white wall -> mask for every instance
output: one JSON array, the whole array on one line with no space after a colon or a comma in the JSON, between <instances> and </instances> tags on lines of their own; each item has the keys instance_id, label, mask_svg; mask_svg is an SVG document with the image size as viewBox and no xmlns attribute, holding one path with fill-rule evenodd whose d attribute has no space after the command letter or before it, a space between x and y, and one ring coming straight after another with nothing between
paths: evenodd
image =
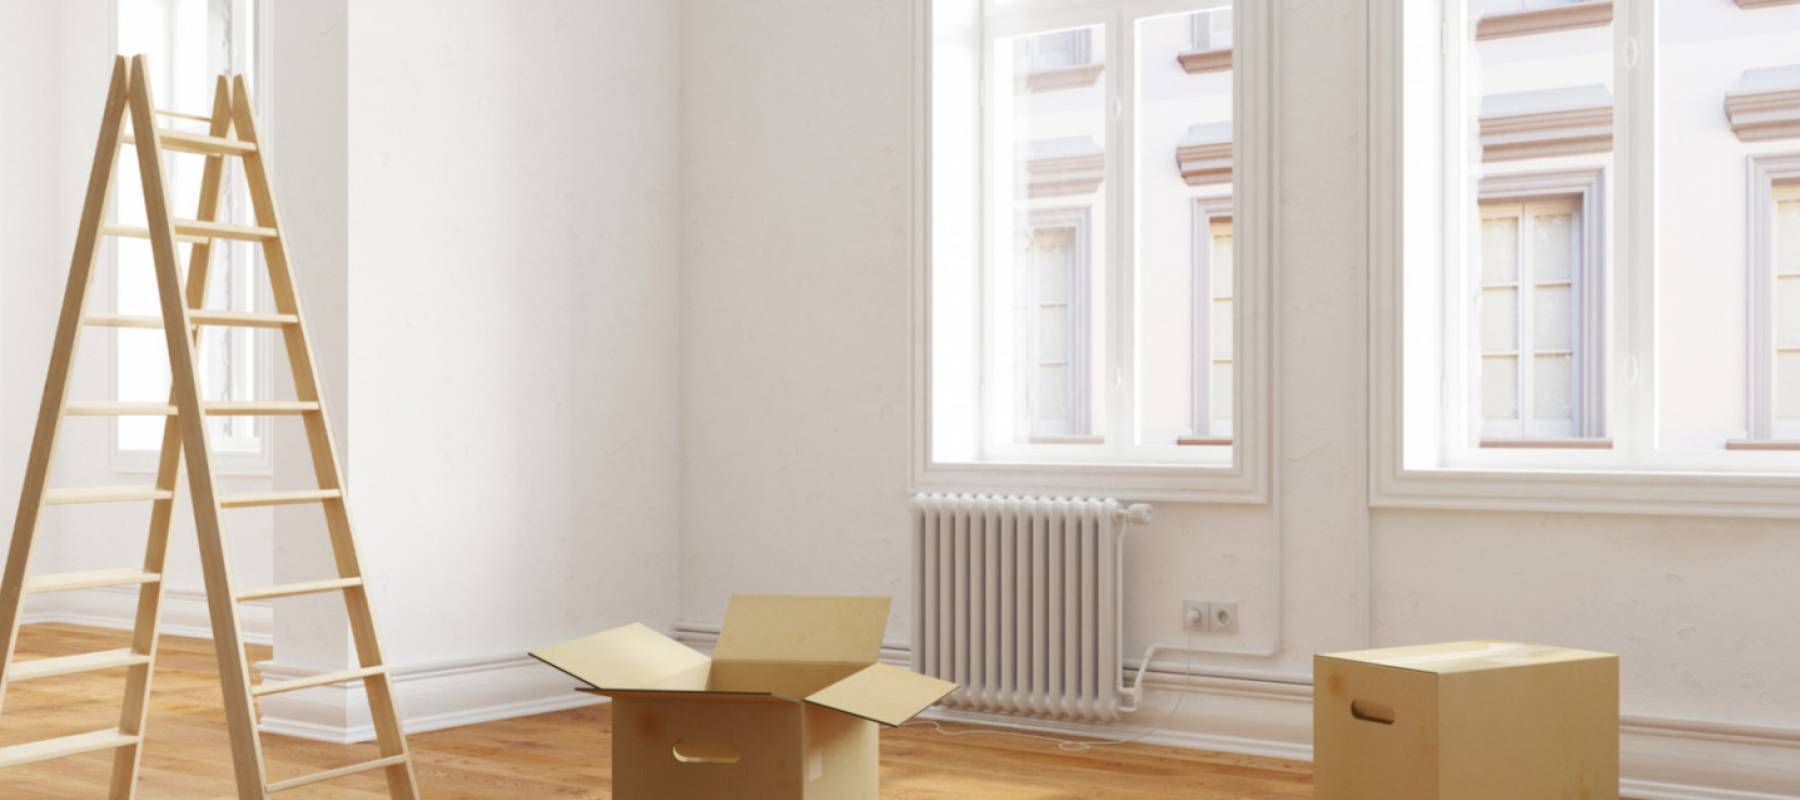
<instances>
[{"instance_id":1,"label":"white wall","mask_svg":"<svg viewBox=\"0 0 1800 800\"><path fill-rule=\"evenodd\" d=\"M1366 44L1363 3L1280 4L1277 34L1280 203L1277 221L1274 500L1269 507L1159 504L1156 522L1131 541L1126 652L1156 641L1182 642L1179 611L1183 598L1237 600L1243 604L1238 636L1200 635L1203 647L1257 649L1279 640L1275 657L1198 655L1203 671L1306 675L1313 652L1449 638L1512 637L1615 651L1623 654L1623 704L1638 726L1674 725L1674 739L1627 731L1627 770L1640 796L1695 796L1656 787L1685 780L1771 792L1800 778L1790 742L1800 740L1800 687L1789 680L1800 643L1788 611L1800 605L1800 586L1781 573L1800 553L1793 522L1460 512L1370 512L1367 502ZM684 421L682 621L694 631L719 622L728 596L737 592L863 592L908 596L908 315L911 182L909 0L849 5L821 0L742 4L691 0L684 22ZM1174 723L1189 741L1245 747L1243 736L1265 736L1305 753L1307 710L1287 699L1254 712L1279 719L1265 724L1232 712L1236 689L1206 694ZM1764 727L1738 741L1754 757L1648 758L1657 740L1702 748L1695 722ZM1269 559L1277 530L1285 582L1277 621ZM908 620L896 614L888 638L904 646ZM1161 705L1133 722L1155 724Z\"/></svg>"},{"instance_id":2,"label":"white wall","mask_svg":"<svg viewBox=\"0 0 1800 800\"><path fill-rule=\"evenodd\" d=\"M349 14L348 468L366 571L373 576L389 659L404 664L512 653L633 620L667 626L675 610L677 544L678 386L678 5L634 2L417 2L358 4Z\"/></svg>"}]
</instances>

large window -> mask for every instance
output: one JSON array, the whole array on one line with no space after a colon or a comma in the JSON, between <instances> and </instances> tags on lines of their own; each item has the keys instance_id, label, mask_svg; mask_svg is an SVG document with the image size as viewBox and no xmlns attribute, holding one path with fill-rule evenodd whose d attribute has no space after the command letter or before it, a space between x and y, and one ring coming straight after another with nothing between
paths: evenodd
<instances>
[{"instance_id":1,"label":"large window","mask_svg":"<svg viewBox=\"0 0 1800 800\"><path fill-rule=\"evenodd\" d=\"M1246 80L1233 44L1257 40L1234 27L1259 18L1233 9L1231 1L937 0L931 3L928 257L926 446L931 464L1203 467L1226 473L1246 471L1241 409L1260 409L1260 364L1253 358L1247 383L1245 356L1261 353L1262 337L1243 317L1263 300L1242 223L1260 214L1242 206L1245 157L1238 87Z\"/></svg>"},{"instance_id":2,"label":"large window","mask_svg":"<svg viewBox=\"0 0 1800 800\"><path fill-rule=\"evenodd\" d=\"M1393 94L1378 90L1372 177L1376 183L1376 432L1383 482L1417 472L1699 475L1652 499L1697 492L1764 499L1775 475L1800 473L1800 262L1800 63L1800 5L1672 0L1386 0L1377 5L1376 48ZM1640 478L1534 484L1519 474L1477 485L1446 473L1405 491L1466 491L1498 496L1576 497L1581 487L1665 486Z\"/></svg>"},{"instance_id":3,"label":"large window","mask_svg":"<svg viewBox=\"0 0 1800 800\"><path fill-rule=\"evenodd\" d=\"M252 0L118 0L118 51L126 55L145 54L159 107L203 117L211 113L216 76L229 73L257 75L257 3ZM253 328L203 328L199 346L204 394L211 401L251 401L269 392L271 346L267 334ZM170 380L166 343L161 330L119 328L113 334L113 393L121 401L166 402ZM205 307L219 310L252 311L269 306L255 243L220 241L214 243ZM109 238L114 305L118 314L161 317L152 251L147 239ZM226 416L210 418L212 446L219 452L222 468L255 469L265 464L264 419ZM115 421L115 462L124 469L154 469L153 454L161 448L163 421L159 417L125 417ZM197 209L205 157L172 152L163 159L174 215L191 218ZM110 208L116 223L130 227L146 226L136 149L122 148ZM220 218L247 225L255 221L239 163L229 157ZM204 133L208 123L179 117L164 117L163 126ZM178 243L178 254L184 275L193 246Z\"/></svg>"}]
</instances>

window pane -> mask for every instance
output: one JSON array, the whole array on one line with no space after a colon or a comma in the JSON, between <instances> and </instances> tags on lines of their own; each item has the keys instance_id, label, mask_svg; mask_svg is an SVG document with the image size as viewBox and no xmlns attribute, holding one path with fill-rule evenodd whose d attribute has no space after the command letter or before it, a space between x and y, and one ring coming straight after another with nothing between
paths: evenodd
<instances>
[{"instance_id":1,"label":"window pane","mask_svg":"<svg viewBox=\"0 0 1800 800\"><path fill-rule=\"evenodd\" d=\"M1536 215L1532 219L1532 280L1537 281L1560 280L1571 278L1573 238L1572 216L1567 214Z\"/></svg>"},{"instance_id":2,"label":"window pane","mask_svg":"<svg viewBox=\"0 0 1800 800\"><path fill-rule=\"evenodd\" d=\"M1535 325L1533 331L1533 347L1536 352L1572 350L1571 288L1564 286L1550 286L1536 288L1533 295Z\"/></svg>"},{"instance_id":3,"label":"window pane","mask_svg":"<svg viewBox=\"0 0 1800 800\"><path fill-rule=\"evenodd\" d=\"M1514 218L1485 219L1482 224L1482 279L1484 284L1502 284L1517 282L1517 252L1518 220Z\"/></svg>"},{"instance_id":4,"label":"window pane","mask_svg":"<svg viewBox=\"0 0 1800 800\"><path fill-rule=\"evenodd\" d=\"M1800 275L1800 200L1789 200L1778 203L1776 207L1775 231L1774 242L1777 273L1785 275Z\"/></svg>"},{"instance_id":5,"label":"window pane","mask_svg":"<svg viewBox=\"0 0 1800 800\"><path fill-rule=\"evenodd\" d=\"M1486 353L1500 353L1513 352L1518 349L1517 303L1518 291L1513 289L1487 289L1482 292L1481 304L1482 334L1482 351Z\"/></svg>"},{"instance_id":6,"label":"window pane","mask_svg":"<svg viewBox=\"0 0 1800 800\"><path fill-rule=\"evenodd\" d=\"M1783 420L1800 420L1800 352L1778 352L1776 359L1776 418Z\"/></svg>"},{"instance_id":7,"label":"window pane","mask_svg":"<svg viewBox=\"0 0 1800 800\"><path fill-rule=\"evenodd\" d=\"M1800 276L1776 279L1775 320L1776 342L1779 345L1800 346Z\"/></svg>"},{"instance_id":8,"label":"window pane","mask_svg":"<svg viewBox=\"0 0 1800 800\"><path fill-rule=\"evenodd\" d=\"M1216 9L1135 19L1134 129L1132 258L1135 324L1133 399L1137 414L1136 444L1168 446L1185 434L1226 435L1230 431L1232 367L1228 360L1232 351L1235 256L1231 229L1234 144L1232 113L1233 74L1229 69L1188 72L1178 57L1207 42L1205 48L1229 45L1230 3L1220 3Z\"/></svg>"},{"instance_id":9,"label":"window pane","mask_svg":"<svg viewBox=\"0 0 1800 800\"><path fill-rule=\"evenodd\" d=\"M1549 420L1571 419L1573 406L1572 383L1572 359L1567 356L1538 356L1534 359L1535 367L1533 378L1533 418Z\"/></svg>"},{"instance_id":10,"label":"window pane","mask_svg":"<svg viewBox=\"0 0 1800 800\"><path fill-rule=\"evenodd\" d=\"M1517 359L1512 357L1487 357L1482 360L1481 380L1482 394L1482 417L1488 420L1512 420L1518 418L1517 373Z\"/></svg>"},{"instance_id":11,"label":"window pane","mask_svg":"<svg viewBox=\"0 0 1800 800\"><path fill-rule=\"evenodd\" d=\"M1067 366L1055 365L1045 365L1038 368L1038 394L1035 399L1038 405L1035 431L1042 433L1064 434L1073 432L1067 423L1069 411L1070 374Z\"/></svg>"},{"instance_id":12,"label":"window pane","mask_svg":"<svg viewBox=\"0 0 1800 800\"><path fill-rule=\"evenodd\" d=\"M1064 363L1069 360L1068 337L1070 332L1069 319L1069 308L1065 305L1046 305L1039 310L1038 337L1038 362L1043 363Z\"/></svg>"}]
</instances>

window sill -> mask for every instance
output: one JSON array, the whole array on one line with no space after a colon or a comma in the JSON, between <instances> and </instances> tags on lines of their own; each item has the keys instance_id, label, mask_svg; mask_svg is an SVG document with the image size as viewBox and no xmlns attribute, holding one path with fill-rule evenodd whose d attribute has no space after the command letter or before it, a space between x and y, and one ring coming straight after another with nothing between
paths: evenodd
<instances>
[{"instance_id":1,"label":"window sill","mask_svg":"<svg viewBox=\"0 0 1800 800\"><path fill-rule=\"evenodd\" d=\"M1116 497L1122 500L1210 503L1259 504L1267 501L1266 484L1259 471L1246 470L1241 464L1243 453L1237 453L1239 465L1170 464L964 463L932 463L914 470L912 491L947 490L974 493L1031 494Z\"/></svg>"},{"instance_id":2,"label":"window sill","mask_svg":"<svg viewBox=\"0 0 1800 800\"><path fill-rule=\"evenodd\" d=\"M1376 472L1371 482L1371 508L1467 510L1800 519L1800 476L1736 473L1658 471L1654 472L1455 469L1404 469L1389 473Z\"/></svg>"},{"instance_id":3,"label":"window sill","mask_svg":"<svg viewBox=\"0 0 1800 800\"><path fill-rule=\"evenodd\" d=\"M1037 92L1089 87L1098 84L1105 68L1103 63L1093 63L1059 68L1038 70L1026 73L1022 77L1021 83L1026 91Z\"/></svg>"},{"instance_id":4,"label":"window sill","mask_svg":"<svg viewBox=\"0 0 1800 800\"><path fill-rule=\"evenodd\" d=\"M1229 47L1216 49L1188 51L1178 54L1177 59L1187 74L1202 74L1227 71L1232 68L1233 49Z\"/></svg>"},{"instance_id":5,"label":"window sill","mask_svg":"<svg viewBox=\"0 0 1800 800\"><path fill-rule=\"evenodd\" d=\"M1608 25L1613 20L1613 3L1609 0L1590 2L1518 12L1486 15L1477 23L1476 40L1481 41L1518 36L1530 35ZM1757 2L1757 0L1738 0L1741 2Z\"/></svg>"},{"instance_id":6,"label":"window sill","mask_svg":"<svg viewBox=\"0 0 1800 800\"><path fill-rule=\"evenodd\" d=\"M1482 439L1479 444L1480 448L1499 449L1601 449L1608 450L1613 449L1613 443L1610 439L1598 438L1521 439L1496 439Z\"/></svg>"},{"instance_id":7,"label":"window sill","mask_svg":"<svg viewBox=\"0 0 1800 800\"><path fill-rule=\"evenodd\" d=\"M1800 451L1800 440L1786 439L1735 439L1726 441L1725 447L1727 450L1750 451Z\"/></svg>"},{"instance_id":8,"label":"window sill","mask_svg":"<svg viewBox=\"0 0 1800 800\"><path fill-rule=\"evenodd\" d=\"M1232 437L1226 436L1222 437L1212 436L1181 436L1176 439L1177 446L1230 446L1234 443Z\"/></svg>"}]
</instances>

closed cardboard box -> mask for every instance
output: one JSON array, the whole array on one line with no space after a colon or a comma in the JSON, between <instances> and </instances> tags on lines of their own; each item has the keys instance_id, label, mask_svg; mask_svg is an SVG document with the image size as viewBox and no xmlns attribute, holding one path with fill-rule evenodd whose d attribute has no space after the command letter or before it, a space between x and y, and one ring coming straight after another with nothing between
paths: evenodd
<instances>
[{"instance_id":1,"label":"closed cardboard box","mask_svg":"<svg viewBox=\"0 0 1800 800\"><path fill-rule=\"evenodd\" d=\"M1618 659L1612 654L1509 642L1472 641L1319 655L1315 657L1314 733L1315 797L1324 800L1614 800L1619 797L1619 732Z\"/></svg>"},{"instance_id":2,"label":"closed cardboard box","mask_svg":"<svg viewBox=\"0 0 1800 800\"><path fill-rule=\"evenodd\" d=\"M877 662L891 602L883 597L734 596L712 659L642 625L628 625L532 653L536 657L589 685L588 691L613 698L613 797L617 800L748 798L775 800L876 800L879 795L879 728L903 723L956 688L953 684Z\"/></svg>"}]
</instances>

